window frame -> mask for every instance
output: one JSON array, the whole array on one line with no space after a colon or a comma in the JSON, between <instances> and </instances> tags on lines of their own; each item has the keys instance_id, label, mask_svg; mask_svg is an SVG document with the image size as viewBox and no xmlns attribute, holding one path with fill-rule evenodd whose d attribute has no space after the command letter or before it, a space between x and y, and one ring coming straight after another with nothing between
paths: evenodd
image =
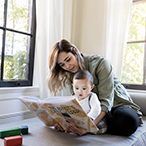
<instances>
[{"instance_id":1,"label":"window frame","mask_svg":"<svg viewBox=\"0 0 146 146\"><path fill-rule=\"evenodd\" d=\"M136 41L131 41L127 42L127 44L138 43L144 43L144 62L143 66L144 70L143 75L144 79L143 77L143 84L141 85L137 84L133 84L123 83L121 84L127 89L142 90L146 90L146 82L145 84L146 76L146 23L145 25L145 40L138 41L140 40ZM146 0L133 0L133 4L139 3L143 1L143 2Z\"/></svg>"},{"instance_id":2,"label":"window frame","mask_svg":"<svg viewBox=\"0 0 146 146\"><path fill-rule=\"evenodd\" d=\"M2 26L0 26L0 30L4 31L3 32L2 45L1 60L1 64L0 81L0 87L15 87L28 86L32 86L33 78L34 62L35 46L36 30L36 0L33 0L32 8L32 12L31 27L31 33L21 32L23 31L18 31L14 29L10 29L6 27L7 12L8 4L8 0L5 0L4 9L4 25ZM6 31L14 32L17 33L29 36L31 37L30 42L29 57L28 74L28 79L26 80L16 80L4 81L3 78L4 62L4 54L6 38Z\"/></svg>"}]
</instances>

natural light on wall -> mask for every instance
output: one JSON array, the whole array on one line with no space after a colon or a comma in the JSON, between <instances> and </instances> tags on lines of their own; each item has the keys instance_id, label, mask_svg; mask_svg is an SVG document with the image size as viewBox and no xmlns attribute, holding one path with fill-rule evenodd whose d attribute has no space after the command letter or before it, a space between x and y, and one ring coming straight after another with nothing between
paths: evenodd
<instances>
[{"instance_id":1,"label":"natural light on wall","mask_svg":"<svg viewBox=\"0 0 146 146\"><path fill-rule=\"evenodd\" d=\"M130 23L129 32L127 40L127 45L124 56L124 62L122 71L122 80L121 78L122 83L129 84L145 85L146 81L146 40L146 0L145 2L133 3L133 4Z\"/></svg>"}]
</instances>

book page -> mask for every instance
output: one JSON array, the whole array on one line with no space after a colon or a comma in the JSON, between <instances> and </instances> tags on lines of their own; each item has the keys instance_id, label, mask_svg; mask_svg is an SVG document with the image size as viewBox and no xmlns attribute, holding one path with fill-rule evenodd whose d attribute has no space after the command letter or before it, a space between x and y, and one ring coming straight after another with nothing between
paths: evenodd
<instances>
[{"instance_id":1,"label":"book page","mask_svg":"<svg viewBox=\"0 0 146 146\"><path fill-rule=\"evenodd\" d=\"M23 97L18 97L18 99L24 103L30 111L32 111L43 123L47 126L53 126L57 123L56 122L49 113L40 106L41 100L39 98L32 96L21 96Z\"/></svg>"},{"instance_id":2,"label":"book page","mask_svg":"<svg viewBox=\"0 0 146 146\"><path fill-rule=\"evenodd\" d=\"M98 130L98 129L91 119L87 115L84 111L83 109L74 96L63 96L59 97L54 97L48 98L42 101L42 103L40 104L42 108L44 108L55 120L58 124L59 123L65 130L66 128L67 123L71 123L77 126L77 127L85 129L88 133L89 132L96 134Z\"/></svg>"}]
</instances>

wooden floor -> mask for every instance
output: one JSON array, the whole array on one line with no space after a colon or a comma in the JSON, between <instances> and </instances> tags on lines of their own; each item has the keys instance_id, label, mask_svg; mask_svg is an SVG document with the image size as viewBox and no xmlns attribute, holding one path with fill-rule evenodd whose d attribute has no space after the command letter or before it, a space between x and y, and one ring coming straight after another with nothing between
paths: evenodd
<instances>
[{"instance_id":1,"label":"wooden floor","mask_svg":"<svg viewBox=\"0 0 146 146\"><path fill-rule=\"evenodd\" d=\"M22 135L23 139L23 146L96 146L94 145L103 146L130 146L137 143L139 144L141 143L146 145L146 117L144 117L145 121L145 123L143 126L139 127L137 131L132 135L129 137L119 136L115 136L106 134L102 135L96 135L88 134L84 136L80 136L72 134L55 131L53 128L49 128L44 125L38 118L33 118L7 124L4 124L0 125L0 129L5 129L9 128L20 127L24 125L27 125L29 129L29 134L25 135ZM4 140L2 139L0 139L0 146L3 146L4 144ZM140 146L138 145L133 145L136 146Z\"/></svg>"}]
</instances>

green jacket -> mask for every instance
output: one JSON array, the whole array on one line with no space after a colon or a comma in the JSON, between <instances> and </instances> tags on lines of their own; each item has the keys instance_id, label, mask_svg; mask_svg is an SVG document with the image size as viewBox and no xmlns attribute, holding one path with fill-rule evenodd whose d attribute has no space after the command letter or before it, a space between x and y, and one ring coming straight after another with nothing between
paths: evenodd
<instances>
[{"instance_id":1,"label":"green jacket","mask_svg":"<svg viewBox=\"0 0 146 146\"><path fill-rule=\"evenodd\" d=\"M113 71L113 69L110 63L103 57L98 55L94 55L90 56L83 55L84 60L86 69L92 74L94 79L94 83L95 87L93 88L92 92L96 93L101 103L101 107L103 112L104 110L107 114L112 108L119 106L124 105L132 107L134 110L138 112L140 109L140 107L134 103L124 87L114 74ZM72 82L73 75L72 73L71 80Z\"/></svg>"}]
</instances>

